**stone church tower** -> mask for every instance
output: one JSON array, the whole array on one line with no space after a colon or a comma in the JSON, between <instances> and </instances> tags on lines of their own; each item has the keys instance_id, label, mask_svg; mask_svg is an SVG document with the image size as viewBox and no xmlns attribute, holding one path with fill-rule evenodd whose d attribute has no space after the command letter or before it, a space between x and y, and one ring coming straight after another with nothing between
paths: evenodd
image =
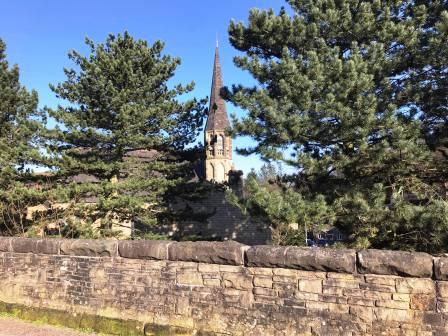
<instances>
[{"instance_id":1,"label":"stone church tower","mask_svg":"<svg viewBox=\"0 0 448 336\"><path fill-rule=\"evenodd\" d=\"M219 55L218 44L216 47L213 71L212 83L210 99L209 113L204 133L206 153L205 167L206 177L206 181L224 182L228 182L229 178L229 173L232 169L232 139L225 134L225 129L230 126L227 114L225 101L220 95L220 91L223 85Z\"/></svg>"}]
</instances>

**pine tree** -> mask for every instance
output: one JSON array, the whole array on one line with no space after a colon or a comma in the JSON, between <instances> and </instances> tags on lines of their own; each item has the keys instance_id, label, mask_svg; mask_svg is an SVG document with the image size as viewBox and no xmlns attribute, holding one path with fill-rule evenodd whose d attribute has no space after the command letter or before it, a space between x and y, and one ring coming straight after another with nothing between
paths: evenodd
<instances>
[{"instance_id":1,"label":"pine tree","mask_svg":"<svg viewBox=\"0 0 448 336\"><path fill-rule=\"evenodd\" d=\"M48 149L56 173L66 184L57 189L58 200L70 202L69 211L85 223L101 222L102 234L110 234L111 223L131 220L154 226L159 216L165 212L166 195L186 179L191 168L185 159L186 147L194 141L200 129L204 113L204 102L193 99L181 102L179 96L192 91L194 82L185 86L179 85L169 88L169 82L181 60L162 54L164 44L158 40L151 47L144 40L136 40L126 33L115 36L110 34L105 43L96 44L87 38L86 43L90 50L90 55L84 56L74 50L69 53L69 57L75 64L76 68L64 70L67 78L63 83L50 86L56 95L67 103L49 111L49 115L56 120L57 127L48 131L47 137ZM94 179L81 184L71 183L69 178L78 174L93 175ZM150 158L143 163L130 154L139 150L146 150ZM86 198L92 196L98 197L97 205L83 205ZM95 178L100 182L95 184Z\"/></svg>"},{"instance_id":2,"label":"pine tree","mask_svg":"<svg viewBox=\"0 0 448 336\"><path fill-rule=\"evenodd\" d=\"M425 140L422 120L427 121L436 113L446 116L446 99L436 106L434 97L443 98L441 90L446 80L447 58L434 58L435 51L427 51L432 46L442 46L446 33L447 1L419 1L289 0L292 16L283 8L277 16L272 10L251 10L248 24L232 22L229 27L230 39L233 46L246 55L235 58L235 65L250 73L259 82L259 86L248 88L238 85L224 93L233 102L249 112L241 121L234 118L234 135L251 136L256 142L255 147L240 149L243 154L257 153L267 160L281 160L297 168L293 190L309 201L317 199L322 195L335 212L335 223L347 233L353 246L364 247L368 246L436 251L448 248L448 217L441 215L447 213L448 206L437 191L437 185L427 177L434 166L432 156ZM440 84L429 85L429 75Z\"/></svg>"},{"instance_id":3,"label":"pine tree","mask_svg":"<svg viewBox=\"0 0 448 336\"><path fill-rule=\"evenodd\" d=\"M26 207L38 204L45 198L39 191L27 187L26 182L30 176L30 164L37 163L39 156L39 150L36 136L40 126L39 119L40 115L37 110L38 98L36 91L29 92L19 83L19 66L10 67L6 58L6 45L0 38L0 234L12 235L25 233L30 224L26 219Z\"/></svg>"}]
</instances>

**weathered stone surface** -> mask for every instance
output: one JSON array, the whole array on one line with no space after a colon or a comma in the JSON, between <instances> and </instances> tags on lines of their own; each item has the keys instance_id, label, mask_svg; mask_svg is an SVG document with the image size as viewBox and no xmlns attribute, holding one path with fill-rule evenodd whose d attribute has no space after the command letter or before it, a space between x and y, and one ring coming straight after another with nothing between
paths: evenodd
<instances>
[{"instance_id":1,"label":"weathered stone surface","mask_svg":"<svg viewBox=\"0 0 448 336\"><path fill-rule=\"evenodd\" d=\"M60 254L65 255L83 256L104 257L110 257L117 256L117 241L109 240L62 240L60 247Z\"/></svg>"},{"instance_id":2,"label":"weathered stone surface","mask_svg":"<svg viewBox=\"0 0 448 336\"><path fill-rule=\"evenodd\" d=\"M11 248L13 252L20 253L50 254L55 255L59 254L59 250L61 242L61 239L46 239L24 238L11 238Z\"/></svg>"},{"instance_id":3,"label":"weathered stone surface","mask_svg":"<svg viewBox=\"0 0 448 336\"><path fill-rule=\"evenodd\" d=\"M435 296L431 295L419 294L412 294L411 297L410 305L411 309L415 310L430 311L434 311L436 308L436 300Z\"/></svg>"},{"instance_id":4,"label":"weathered stone surface","mask_svg":"<svg viewBox=\"0 0 448 336\"><path fill-rule=\"evenodd\" d=\"M195 261L159 260L167 249L164 242L149 242L75 241L15 238L14 248L19 252L10 251L8 243L2 245L7 252L0 251L0 312L3 302L23 304L34 311L34 306L59 310L61 317L71 311L81 325L87 327L91 318L87 314L125 320L137 319L142 322L173 327L189 328L178 335L191 335L193 330L202 335L306 335L325 336L430 335L446 335L448 323L448 281L405 276L331 272L289 268L199 263ZM108 333L119 334L107 321ZM314 261L327 265L328 260L315 257ZM63 254L53 254L60 243ZM305 257L298 267L310 262ZM281 262L288 266L289 258ZM163 329L171 335L173 330Z\"/></svg>"},{"instance_id":5,"label":"weathered stone surface","mask_svg":"<svg viewBox=\"0 0 448 336\"><path fill-rule=\"evenodd\" d=\"M425 278L432 277L433 271L433 257L429 254L418 252L395 251L373 250L362 250L357 252L358 260L358 272L365 274L396 275L401 276L418 277Z\"/></svg>"},{"instance_id":6,"label":"weathered stone surface","mask_svg":"<svg viewBox=\"0 0 448 336\"><path fill-rule=\"evenodd\" d=\"M37 249L37 243L38 239L26 238L13 238L11 242L11 247L13 252L20 253L35 253Z\"/></svg>"},{"instance_id":7,"label":"weathered stone surface","mask_svg":"<svg viewBox=\"0 0 448 336\"><path fill-rule=\"evenodd\" d=\"M169 241L145 240L137 240L133 241L122 241L118 242L118 251L120 256L125 258L136 259L161 260L166 260L168 257L168 246L173 243Z\"/></svg>"},{"instance_id":8,"label":"weathered stone surface","mask_svg":"<svg viewBox=\"0 0 448 336\"><path fill-rule=\"evenodd\" d=\"M272 288L273 284L272 277L262 276L255 276L253 280L253 283L255 287L259 287Z\"/></svg>"},{"instance_id":9,"label":"weathered stone surface","mask_svg":"<svg viewBox=\"0 0 448 336\"><path fill-rule=\"evenodd\" d=\"M183 285L198 286L203 284L203 279L201 275L197 272L186 271L182 271L177 274L177 283L181 285Z\"/></svg>"},{"instance_id":10,"label":"weathered stone surface","mask_svg":"<svg viewBox=\"0 0 448 336\"><path fill-rule=\"evenodd\" d=\"M228 287L238 289L251 289L253 286L253 276L240 273L229 273L223 275L223 283L225 287Z\"/></svg>"},{"instance_id":11,"label":"weathered stone surface","mask_svg":"<svg viewBox=\"0 0 448 336\"><path fill-rule=\"evenodd\" d=\"M448 282L442 281L438 281L437 284L437 294L442 298L447 298L448 300Z\"/></svg>"},{"instance_id":12,"label":"weathered stone surface","mask_svg":"<svg viewBox=\"0 0 448 336\"><path fill-rule=\"evenodd\" d=\"M62 244L62 239L39 239L36 245L37 251L36 253L41 254L46 254L55 255L59 254L60 248L61 242Z\"/></svg>"},{"instance_id":13,"label":"weathered stone surface","mask_svg":"<svg viewBox=\"0 0 448 336\"><path fill-rule=\"evenodd\" d=\"M366 323L370 323L372 322L374 317L373 313L373 309L371 307L359 306L353 306L351 307L350 308L350 314L361 320L362 322Z\"/></svg>"},{"instance_id":14,"label":"weathered stone surface","mask_svg":"<svg viewBox=\"0 0 448 336\"><path fill-rule=\"evenodd\" d=\"M421 294L430 294L435 296L436 289L434 281L430 279L402 278L396 279L396 289L398 293Z\"/></svg>"},{"instance_id":15,"label":"weathered stone surface","mask_svg":"<svg viewBox=\"0 0 448 336\"><path fill-rule=\"evenodd\" d=\"M434 258L434 274L436 279L439 280L448 280L448 257L441 257L439 258Z\"/></svg>"},{"instance_id":16,"label":"weathered stone surface","mask_svg":"<svg viewBox=\"0 0 448 336\"><path fill-rule=\"evenodd\" d=\"M309 271L325 271L347 273L355 273L355 250L306 248L296 247L278 247L263 245L250 247L246 252L247 265L261 267L279 267L306 270Z\"/></svg>"},{"instance_id":17,"label":"weathered stone surface","mask_svg":"<svg viewBox=\"0 0 448 336\"><path fill-rule=\"evenodd\" d=\"M169 260L178 261L190 261L215 264L236 265L243 265L244 263L243 253L247 246L236 242L208 242L203 241L199 242L184 242L174 243L168 246L169 256Z\"/></svg>"},{"instance_id":18,"label":"weathered stone surface","mask_svg":"<svg viewBox=\"0 0 448 336\"><path fill-rule=\"evenodd\" d=\"M299 290L303 292L318 293L322 293L322 280L316 279L317 280L301 279L299 281Z\"/></svg>"},{"instance_id":19,"label":"weathered stone surface","mask_svg":"<svg viewBox=\"0 0 448 336\"><path fill-rule=\"evenodd\" d=\"M12 238L8 237L0 237L0 252L10 252L11 250L11 242Z\"/></svg>"}]
</instances>

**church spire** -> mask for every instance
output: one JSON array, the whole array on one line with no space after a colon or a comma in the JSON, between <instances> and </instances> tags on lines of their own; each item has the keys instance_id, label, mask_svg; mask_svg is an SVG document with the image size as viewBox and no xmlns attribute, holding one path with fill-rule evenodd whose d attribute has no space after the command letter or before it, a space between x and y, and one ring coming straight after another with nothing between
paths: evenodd
<instances>
[{"instance_id":1,"label":"church spire","mask_svg":"<svg viewBox=\"0 0 448 336\"><path fill-rule=\"evenodd\" d=\"M226 134L225 130L230 126L227 114L225 101L220 95L220 91L223 85L219 55L218 42L217 40L213 70L212 85L211 89L209 113L204 133L205 155L205 174L206 180L221 183L229 181L229 173L232 169L232 139Z\"/></svg>"},{"instance_id":2,"label":"church spire","mask_svg":"<svg viewBox=\"0 0 448 336\"><path fill-rule=\"evenodd\" d=\"M218 40L217 39L215 54L213 70L212 85L210 99L209 113L206 125L206 131L211 130L225 130L229 125L225 101L220 95L220 91L223 86L218 44Z\"/></svg>"}]
</instances>

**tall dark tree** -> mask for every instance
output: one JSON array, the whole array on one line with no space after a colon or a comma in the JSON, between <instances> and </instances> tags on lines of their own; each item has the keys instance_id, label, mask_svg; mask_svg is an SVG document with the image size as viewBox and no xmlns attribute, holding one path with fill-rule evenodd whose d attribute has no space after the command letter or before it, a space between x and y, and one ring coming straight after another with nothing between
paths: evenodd
<instances>
[{"instance_id":1,"label":"tall dark tree","mask_svg":"<svg viewBox=\"0 0 448 336\"><path fill-rule=\"evenodd\" d=\"M52 165L59 176L66 178L80 174L91 175L89 179L82 184L69 183L69 179L65 180L67 185L59 188L59 197L72 203L76 215L88 223L99 219L103 228L109 229L112 221L137 220L147 224L156 224L158 215L165 210L164 195L188 177L182 157L185 147L194 141L200 129L204 113L204 102L193 99L183 101L178 97L192 91L194 84L170 86L169 82L181 60L162 54L164 45L160 40L149 46L144 40L136 40L126 32L116 36L111 34L104 43L97 44L86 38L90 53L87 57L75 51L69 52L69 57L77 66L73 69L64 69L67 79L60 84L50 86L57 96L65 101L65 105L49 111L49 115L56 120L58 126L47 133L48 149L53 159ZM80 205L88 196L97 196L98 200L95 206L85 207L79 212ZM144 162L136 154L144 150Z\"/></svg>"},{"instance_id":2,"label":"tall dark tree","mask_svg":"<svg viewBox=\"0 0 448 336\"><path fill-rule=\"evenodd\" d=\"M420 119L426 122L438 114L446 114L446 96L442 95L446 79L447 58L435 58L435 45L446 54L446 20L448 1L427 1L289 0L291 12L282 9L278 15L271 11L251 10L248 24L232 22L229 27L230 39L233 46L246 54L235 58L235 65L251 73L258 82L258 86L249 88L239 85L225 92L230 100L248 111L247 116L240 120L234 119L234 135L252 136L256 143L255 147L242 149L243 154L258 153L267 160L281 160L297 168L294 190L310 201L317 199L322 195L335 213L335 223L347 233L353 245L413 249L436 251L448 248L448 205L438 192L437 184L427 178L429 172L434 169L433 156L427 145Z\"/></svg>"},{"instance_id":3,"label":"tall dark tree","mask_svg":"<svg viewBox=\"0 0 448 336\"><path fill-rule=\"evenodd\" d=\"M26 207L37 204L42 200L42 195L36 190L30 189L24 184L29 175L29 168L31 164L35 163L39 156L39 151L36 137L37 131L40 127L39 116L37 109L38 97L35 91L30 92L19 83L19 67L15 65L10 67L6 58L6 45L0 38L0 234L24 234L29 224L26 219Z\"/></svg>"}]
</instances>

